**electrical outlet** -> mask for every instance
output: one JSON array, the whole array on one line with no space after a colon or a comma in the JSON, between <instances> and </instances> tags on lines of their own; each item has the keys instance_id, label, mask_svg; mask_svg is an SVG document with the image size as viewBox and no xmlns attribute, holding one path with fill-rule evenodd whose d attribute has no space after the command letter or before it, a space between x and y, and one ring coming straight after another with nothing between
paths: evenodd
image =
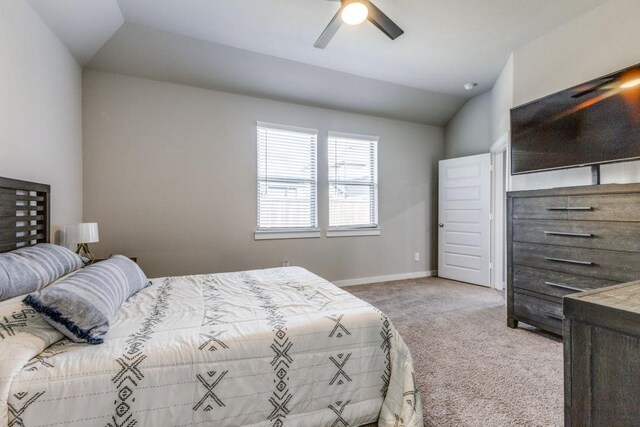
<instances>
[{"instance_id":1,"label":"electrical outlet","mask_svg":"<svg viewBox=\"0 0 640 427\"><path fill-rule=\"evenodd\" d=\"M420 254L419 252L415 252L414 255L414 259L416 262L420 261Z\"/></svg>"},{"instance_id":2,"label":"electrical outlet","mask_svg":"<svg viewBox=\"0 0 640 427\"><path fill-rule=\"evenodd\" d=\"M290 265L289 261L285 260L282 262L282 266L285 267L289 267Z\"/></svg>"}]
</instances>

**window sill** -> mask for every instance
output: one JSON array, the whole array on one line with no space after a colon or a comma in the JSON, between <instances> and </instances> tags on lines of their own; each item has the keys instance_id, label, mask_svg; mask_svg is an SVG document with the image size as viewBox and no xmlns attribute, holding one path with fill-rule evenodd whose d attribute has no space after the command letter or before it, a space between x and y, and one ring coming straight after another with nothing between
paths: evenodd
<instances>
[{"instance_id":1,"label":"window sill","mask_svg":"<svg viewBox=\"0 0 640 427\"><path fill-rule=\"evenodd\" d=\"M360 229L329 229L326 233L326 237L346 237L369 236L381 236L381 228L362 228Z\"/></svg>"},{"instance_id":2,"label":"window sill","mask_svg":"<svg viewBox=\"0 0 640 427\"><path fill-rule=\"evenodd\" d=\"M255 231L254 238L256 240L265 240L288 239L316 238L321 238L321 233L319 229L313 229L311 230L259 230Z\"/></svg>"}]
</instances>

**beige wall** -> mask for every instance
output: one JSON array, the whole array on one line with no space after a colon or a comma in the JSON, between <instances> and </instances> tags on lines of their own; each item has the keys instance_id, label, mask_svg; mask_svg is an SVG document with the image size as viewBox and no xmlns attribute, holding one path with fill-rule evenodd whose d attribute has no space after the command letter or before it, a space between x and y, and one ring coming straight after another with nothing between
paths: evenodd
<instances>
[{"instance_id":1,"label":"beige wall","mask_svg":"<svg viewBox=\"0 0 640 427\"><path fill-rule=\"evenodd\" d=\"M640 62L640 26L637 21L640 14L640 0L612 0L529 43L517 49L514 53L514 105L519 105ZM513 176L512 189L526 189L590 184L590 172L588 167L568 170ZM636 162L602 166L603 183L617 182L622 183L640 181L640 164Z\"/></svg>"},{"instance_id":2,"label":"beige wall","mask_svg":"<svg viewBox=\"0 0 640 427\"><path fill-rule=\"evenodd\" d=\"M447 126L445 132L445 158L452 158L487 153L493 142L491 139L491 92L486 92L469 100L452 119Z\"/></svg>"},{"instance_id":3,"label":"beige wall","mask_svg":"<svg viewBox=\"0 0 640 427\"><path fill-rule=\"evenodd\" d=\"M82 122L81 69L67 50L24 0L0 0L0 176L50 184L52 188L51 222L53 234L61 225L82 221Z\"/></svg>"},{"instance_id":4,"label":"beige wall","mask_svg":"<svg viewBox=\"0 0 640 427\"><path fill-rule=\"evenodd\" d=\"M491 91L491 137L492 145L496 142L510 130L510 110L513 106L514 71L513 62L513 54L511 54L495 83Z\"/></svg>"},{"instance_id":5,"label":"beige wall","mask_svg":"<svg viewBox=\"0 0 640 427\"><path fill-rule=\"evenodd\" d=\"M519 105L640 62L640 28L637 21L640 14L640 3L636 0L611 0L603 5L520 47L514 53L514 65L516 76L514 83L514 104Z\"/></svg>"},{"instance_id":6,"label":"beige wall","mask_svg":"<svg viewBox=\"0 0 640 427\"><path fill-rule=\"evenodd\" d=\"M425 271L436 268L435 206L437 161L442 158L444 136L442 128L279 102L87 70L84 75L84 220L100 222L101 243L95 246L97 254L122 253L139 257L141 265L150 276L228 271L279 266L286 259L293 265L303 266L331 280L338 280ZM379 213L382 236L288 240L254 241L253 234L256 222L256 120L320 129L318 169L320 226L325 229L328 215L327 198L326 134L329 130L379 135ZM414 252L420 252L420 262L414 262Z\"/></svg>"},{"instance_id":7,"label":"beige wall","mask_svg":"<svg viewBox=\"0 0 640 427\"><path fill-rule=\"evenodd\" d=\"M510 110L513 104L513 85L514 81L513 64L513 55L510 56L491 90L470 99L452 119L445 129L445 158L452 158L485 153L489 152L491 146L510 130Z\"/></svg>"},{"instance_id":8,"label":"beige wall","mask_svg":"<svg viewBox=\"0 0 640 427\"><path fill-rule=\"evenodd\" d=\"M485 153L489 152L491 146L510 130L510 110L513 105L513 90L514 80L513 55L510 56L491 90L469 100L453 118L447 126L445 132L445 158L452 158Z\"/></svg>"},{"instance_id":9,"label":"beige wall","mask_svg":"<svg viewBox=\"0 0 640 427\"><path fill-rule=\"evenodd\" d=\"M636 0L613 0L575 19L516 49L506 63L491 92L490 108L491 134L489 147L510 129L510 108L517 106L620 69L640 63L640 50L634 47L640 45L640 28L637 24L637 17L640 13L640 3ZM478 142L452 136L460 133L461 128L469 135L471 130L480 129L479 134L485 134L484 127L478 119L487 115L478 107L486 102L483 94L469 101L447 128L447 157L454 157L479 150ZM591 184L590 168L578 168L566 170L511 176L511 190L520 190ZM602 166L602 183L640 182L640 162L629 162ZM477 107L469 110L468 105Z\"/></svg>"}]
</instances>

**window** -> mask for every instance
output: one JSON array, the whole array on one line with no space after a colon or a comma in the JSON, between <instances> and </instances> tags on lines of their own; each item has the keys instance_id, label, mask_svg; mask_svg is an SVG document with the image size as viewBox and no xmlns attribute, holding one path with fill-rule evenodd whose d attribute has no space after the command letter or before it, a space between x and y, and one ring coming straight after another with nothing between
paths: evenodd
<instances>
[{"instance_id":1,"label":"window","mask_svg":"<svg viewBox=\"0 0 640 427\"><path fill-rule=\"evenodd\" d=\"M377 148L378 138L372 137L352 135L330 132L328 140L329 184L329 227L353 229L358 228L376 228L378 224L377 201L378 186L377 175Z\"/></svg>"},{"instance_id":2,"label":"window","mask_svg":"<svg viewBox=\"0 0 640 427\"><path fill-rule=\"evenodd\" d=\"M257 183L258 203L256 239L260 231L309 231L317 228L317 168L316 161L317 139L317 130L304 129L272 124L258 123L257 130ZM301 234L297 237L317 237Z\"/></svg>"}]
</instances>

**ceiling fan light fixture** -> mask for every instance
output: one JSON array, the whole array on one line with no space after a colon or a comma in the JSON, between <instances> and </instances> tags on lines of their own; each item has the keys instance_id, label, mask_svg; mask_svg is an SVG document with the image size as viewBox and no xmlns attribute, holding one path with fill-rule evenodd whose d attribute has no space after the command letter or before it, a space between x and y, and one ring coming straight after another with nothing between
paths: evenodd
<instances>
[{"instance_id":1,"label":"ceiling fan light fixture","mask_svg":"<svg viewBox=\"0 0 640 427\"><path fill-rule=\"evenodd\" d=\"M371 0L331 0L334 1L340 1L341 6L314 44L314 48L325 49L342 24L357 25L368 20L379 30L392 40L398 39L405 32L375 5Z\"/></svg>"},{"instance_id":2,"label":"ceiling fan light fixture","mask_svg":"<svg viewBox=\"0 0 640 427\"><path fill-rule=\"evenodd\" d=\"M346 5L343 9L341 15L343 22L349 25L357 25L365 21L368 17L369 12L368 8L365 3L358 1L353 1Z\"/></svg>"}]
</instances>

